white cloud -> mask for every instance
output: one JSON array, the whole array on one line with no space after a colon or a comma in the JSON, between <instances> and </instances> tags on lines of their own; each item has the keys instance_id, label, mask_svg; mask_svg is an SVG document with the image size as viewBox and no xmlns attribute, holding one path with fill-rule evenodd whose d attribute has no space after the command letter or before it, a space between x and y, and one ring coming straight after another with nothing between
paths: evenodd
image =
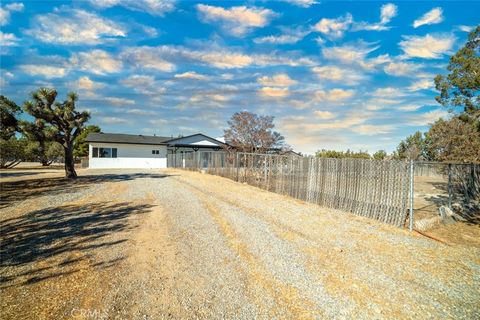
<instances>
[{"instance_id":1,"label":"white cloud","mask_svg":"<svg viewBox=\"0 0 480 320\"><path fill-rule=\"evenodd\" d=\"M151 119L153 120L149 120L149 123L154 125L158 125L159 126L164 125L168 123L168 121L164 119Z\"/></svg>"},{"instance_id":2,"label":"white cloud","mask_svg":"<svg viewBox=\"0 0 480 320\"><path fill-rule=\"evenodd\" d=\"M8 24L9 24L10 20L11 12L18 12L23 11L24 7L23 3L10 3L2 7L0 7L0 26L4 26Z\"/></svg>"},{"instance_id":3,"label":"white cloud","mask_svg":"<svg viewBox=\"0 0 480 320\"><path fill-rule=\"evenodd\" d=\"M227 96L222 94L214 93L208 93L204 94L201 94L195 95L192 97L190 99L191 102L199 102L207 100L212 100L216 102L226 102L230 100L231 99Z\"/></svg>"},{"instance_id":4,"label":"white cloud","mask_svg":"<svg viewBox=\"0 0 480 320\"><path fill-rule=\"evenodd\" d=\"M258 92L261 97L268 98L282 98L287 97L290 93L288 88L270 87L263 87L258 90Z\"/></svg>"},{"instance_id":5,"label":"white cloud","mask_svg":"<svg viewBox=\"0 0 480 320\"><path fill-rule=\"evenodd\" d=\"M364 135L369 135L386 134L390 133L394 128L394 126L390 125L361 125L352 128L352 131L359 134Z\"/></svg>"},{"instance_id":6,"label":"white cloud","mask_svg":"<svg viewBox=\"0 0 480 320\"><path fill-rule=\"evenodd\" d=\"M300 29L302 28L283 28L283 34L255 38L253 41L259 44L265 43L276 44L292 44L296 43L304 38L310 32Z\"/></svg>"},{"instance_id":7,"label":"white cloud","mask_svg":"<svg viewBox=\"0 0 480 320\"><path fill-rule=\"evenodd\" d=\"M209 78L206 76L195 72L195 71L191 71L189 72L185 72L180 74L176 74L175 73L174 78L181 79L187 79L202 80L206 80Z\"/></svg>"},{"instance_id":8,"label":"white cloud","mask_svg":"<svg viewBox=\"0 0 480 320\"><path fill-rule=\"evenodd\" d=\"M441 23L443 20L442 12L443 14L442 8L438 7L436 7L426 13L421 17L418 19L414 21L413 26L415 28L419 27L423 25L428 25Z\"/></svg>"},{"instance_id":9,"label":"white cloud","mask_svg":"<svg viewBox=\"0 0 480 320\"><path fill-rule=\"evenodd\" d=\"M348 12L345 16L334 19L322 18L318 23L313 26L313 30L314 30L323 34L330 39L337 39L342 38L344 34L350 27L353 22L353 16Z\"/></svg>"},{"instance_id":10,"label":"white cloud","mask_svg":"<svg viewBox=\"0 0 480 320\"><path fill-rule=\"evenodd\" d=\"M370 47L366 45L356 44L346 44L342 46L328 47L322 48L322 53L325 58L333 60L337 60L342 62L351 63L358 61L363 61L370 52L375 51L379 47Z\"/></svg>"},{"instance_id":11,"label":"white cloud","mask_svg":"<svg viewBox=\"0 0 480 320\"><path fill-rule=\"evenodd\" d=\"M322 48L322 53L325 58L331 60L335 60L345 64L357 65L366 70L373 70L378 66L390 62L391 60L388 55L382 55L372 58L366 58L370 53L378 49L380 47L361 41L354 43L348 43L341 46L328 47Z\"/></svg>"},{"instance_id":12,"label":"white cloud","mask_svg":"<svg viewBox=\"0 0 480 320\"><path fill-rule=\"evenodd\" d=\"M233 7L226 9L222 7L200 4L199 3L196 7L203 21L207 23L219 23L224 31L235 36L242 36L249 32L252 28L265 27L276 14L272 11L268 9L252 7L240 6Z\"/></svg>"},{"instance_id":13,"label":"white cloud","mask_svg":"<svg viewBox=\"0 0 480 320\"><path fill-rule=\"evenodd\" d=\"M285 2L290 3L294 5L302 7L307 8L315 4L319 3L318 1L314 0L282 0Z\"/></svg>"},{"instance_id":14,"label":"white cloud","mask_svg":"<svg viewBox=\"0 0 480 320\"><path fill-rule=\"evenodd\" d=\"M375 90L372 94L373 96L378 97L386 98L399 97L404 96L405 94L401 89L392 87L387 87L383 88L379 88Z\"/></svg>"},{"instance_id":15,"label":"white cloud","mask_svg":"<svg viewBox=\"0 0 480 320\"><path fill-rule=\"evenodd\" d=\"M125 112L128 114L130 114L144 116L150 116L155 115L157 114L153 111L141 109L130 109Z\"/></svg>"},{"instance_id":16,"label":"white cloud","mask_svg":"<svg viewBox=\"0 0 480 320\"><path fill-rule=\"evenodd\" d=\"M163 71L168 71L174 68L174 62L182 63L189 62L194 62L211 66L222 69L242 68L253 65L263 66L270 65L285 65L292 66L309 65L316 64L310 59L305 57L278 55L274 54L250 55L240 52L233 51L230 49L212 45L205 49L192 49L179 46L171 46L166 45L162 46L152 47L147 46L128 48L120 55L129 63L141 68L146 66Z\"/></svg>"},{"instance_id":17,"label":"white cloud","mask_svg":"<svg viewBox=\"0 0 480 320\"><path fill-rule=\"evenodd\" d=\"M407 105L402 105L398 107L399 110L404 111L415 111L421 108L423 106L419 104L405 104Z\"/></svg>"},{"instance_id":18,"label":"white cloud","mask_svg":"<svg viewBox=\"0 0 480 320\"><path fill-rule=\"evenodd\" d=\"M311 107L313 101L309 100L303 100L293 99L288 102L288 103L293 106L293 108L297 109L298 110L302 110L307 109Z\"/></svg>"},{"instance_id":19,"label":"white cloud","mask_svg":"<svg viewBox=\"0 0 480 320\"><path fill-rule=\"evenodd\" d=\"M117 117L101 117L100 119L102 123L109 124L125 124L129 122L125 119Z\"/></svg>"},{"instance_id":20,"label":"white cloud","mask_svg":"<svg viewBox=\"0 0 480 320\"><path fill-rule=\"evenodd\" d=\"M445 118L449 116L450 115L446 110L442 109L437 109L421 114L416 114L410 117L407 122L408 125L417 126L422 126L430 124L434 122L440 118Z\"/></svg>"},{"instance_id":21,"label":"white cloud","mask_svg":"<svg viewBox=\"0 0 480 320\"><path fill-rule=\"evenodd\" d=\"M391 62L385 65L384 68L385 73L396 76L413 76L417 75L415 73L421 66L417 64L407 62L403 62L401 61L399 62Z\"/></svg>"},{"instance_id":22,"label":"white cloud","mask_svg":"<svg viewBox=\"0 0 480 320\"><path fill-rule=\"evenodd\" d=\"M60 78L65 76L68 72L67 68L45 65L41 65L28 64L20 66L20 69L24 72L30 75L35 76L39 75L44 77L48 79L55 78Z\"/></svg>"},{"instance_id":23,"label":"white cloud","mask_svg":"<svg viewBox=\"0 0 480 320\"><path fill-rule=\"evenodd\" d=\"M282 133L285 129L286 132L299 132L305 134L305 132L309 132L313 134L332 130L345 129L351 128L353 126L358 125L363 123L369 119L370 115L365 113L362 114L358 113L352 113L347 116L341 119L335 120L328 119L325 122L321 121L309 122L309 118L287 117L282 119L281 127Z\"/></svg>"},{"instance_id":24,"label":"white cloud","mask_svg":"<svg viewBox=\"0 0 480 320\"><path fill-rule=\"evenodd\" d=\"M411 91L415 91L422 90L431 89L435 86L433 86L433 81L430 79L421 79L412 83L407 89Z\"/></svg>"},{"instance_id":25,"label":"white cloud","mask_svg":"<svg viewBox=\"0 0 480 320\"><path fill-rule=\"evenodd\" d=\"M395 17L397 14L397 7L395 4L389 3L387 4L382 5L381 10L381 16L380 14L381 19L380 23L385 24L385 23L389 23L393 17Z\"/></svg>"},{"instance_id":26,"label":"white cloud","mask_svg":"<svg viewBox=\"0 0 480 320\"><path fill-rule=\"evenodd\" d=\"M3 46L3 47L14 46L18 45L18 43L19 39L12 33L3 33L1 30L0 33L0 47Z\"/></svg>"},{"instance_id":27,"label":"white cloud","mask_svg":"<svg viewBox=\"0 0 480 320\"><path fill-rule=\"evenodd\" d=\"M304 38L302 36L294 35L284 34L282 35L273 36L268 36L257 38L254 39L254 42L259 44L263 43L278 44L292 44L296 43L302 39Z\"/></svg>"},{"instance_id":28,"label":"white cloud","mask_svg":"<svg viewBox=\"0 0 480 320\"><path fill-rule=\"evenodd\" d=\"M0 87L4 87L8 85L9 83L10 82L6 79L9 78L9 79L14 77L14 75L10 72L0 69Z\"/></svg>"},{"instance_id":29,"label":"white cloud","mask_svg":"<svg viewBox=\"0 0 480 320\"><path fill-rule=\"evenodd\" d=\"M153 76L139 75L133 75L120 81L123 85L134 88L149 87L153 86L155 84L155 80Z\"/></svg>"},{"instance_id":30,"label":"white cloud","mask_svg":"<svg viewBox=\"0 0 480 320\"><path fill-rule=\"evenodd\" d=\"M354 23L352 30L355 31L365 30L372 31L379 31L388 30L391 28L387 25L391 20L391 19L397 15L397 5L390 3L382 5L380 12L380 22L371 24L366 22L362 22Z\"/></svg>"},{"instance_id":31,"label":"white cloud","mask_svg":"<svg viewBox=\"0 0 480 320\"><path fill-rule=\"evenodd\" d=\"M126 30L121 25L92 13L78 9L66 10L68 9L62 9L54 13L38 15L33 18L32 28L25 32L43 42L67 45L94 45L99 44L126 36Z\"/></svg>"},{"instance_id":32,"label":"white cloud","mask_svg":"<svg viewBox=\"0 0 480 320\"><path fill-rule=\"evenodd\" d=\"M459 24L458 29L461 31L469 33L470 32L475 28L474 26L460 25Z\"/></svg>"},{"instance_id":33,"label":"white cloud","mask_svg":"<svg viewBox=\"0 0 480 320\"><path fill-rule=\"evenodd\" d=\"M158 16L162 16L166 13L174 10L175 6L175 0L89 0L95 7L104 9L105 8L109 8L115 6L121 6L133 11L139 11L148 13L152 15Z\"/></svg>"},{"instance_id":34,"label":"white cloud","mask_svg":"<svg viewBox=\"0 0 480 320\"><path fill-rule=\"evenodd\" d=\"M355 92L354 90L348 90L336 88L335 89L327 90L319 90L314 93L315 99L317 102L326 101L335 102L339 101L346 100L354 96Z\"/></svg>"},{"instance_id":35,"label":"white cloud","mask_svg":"<svg viewBox=\"0 0 480 320\"><path fill-rule=\"evenodd\" d=\"M289 74L278 74L271 76L273 77L264 76L257 79L257 82L265 86L283 87L287 87L292 85L296 85L297 81L292 79L287 75Z\"/></svg>"},{"instance_id":36,"label":"white cloud","mask_svg":"<svg viewBox=\"0 0 480 320\"><path fill-rule=\"evenodd\" d=\"M332 81L337 82L341 82L348 85L352 85L357 83L367 78L362 74L352 69L341 68L336 66L331 65L327 66L314 67L312 70L317 76L319 79L323 79Z\"/></svg>"},{"instance_id":37,"label":"white cloud","mask_svg":"<svg viewBox=\"0 0 480 320\"><path fill-rule=\"evenodd\" d=\"M135 101L130 99L114 97L105 97L104 100L108 103L112 105L118 106L135 105Z\"/></svg>"},{"instance_id":38,"label":"white cloud","mask_svg":"<svg viewBox=\"0 0 480 320\"><path fill-rule=\"evenodd\" d=\"M165 93L166 89L162 87L160 83L157 82L153 76L141 75L132 75L120 81L121 84L127 87L133 88L135 92L143 94L150 95L154 96L154 98L158 98L157 96L161 94Z\"/></svg>"},{"instance_id":39,"label":"white cloud","mask_svg":"<svg viewBox=\"0 0 480 320\"><path fill-rule=\"evenodd\" d=\"M92 91L98 89L103 88L107 85L105 83L93 81L87 76L83 76L78 79L78 80L71 83L70 82L70 86L76 88L76 89Z\"/></svg>"},{"instance_id":40,"label":"white cloud","mask_svg":"<svg viewBox=\"0 0 480 320\"><path fill-rule=\"evenodd\" d=\"M313 112L316 118L324 120L332 119L336 117L337 116L333 113L328 111L322 111L318 110Z\"/></svg>"},{"instance_id":41,"label":"white cloud","mask_svg":"<svg viewBox=\"0 0 480 320\"><path fill-rule=\"evenodd\" d=\"M121 71L123 66L122 61L118 60L111 55L105 51L97 49L87 52L82 52L75 54L70 58L70 62L80 70L95 74L103 75L109 73L115 73Z\"/></svg>"},{"instance_id":42,"label":"white cloud","mask_svg":"<svg viewBox=\"0 0 480 320\"><path fill-rule=\"evenodd\" d=\"M161 57L162 51L155 47L148 47L144 46L142 47L136 47L128 48L123 51L121 55L122 59L126 60L128 64L136 66L138 68L154 69L156 70L168 72L175 70L175 65L172 63L167 61Z\"/></svg>"},{"instance_id":43,"label":"white cloud","mask_svg":"<svg viewBox=\"0 0 480 320\"><path fill-rule=\"evenodd\" d=\"M416 57L428 59L434 59L441 58L442 55L450 51L455 41L455 37L452 35L432 35L428 34L424 36L403 36L404 40L399 43L400 47L404 52L407 57Z\"/></svg>"}]
</instances>

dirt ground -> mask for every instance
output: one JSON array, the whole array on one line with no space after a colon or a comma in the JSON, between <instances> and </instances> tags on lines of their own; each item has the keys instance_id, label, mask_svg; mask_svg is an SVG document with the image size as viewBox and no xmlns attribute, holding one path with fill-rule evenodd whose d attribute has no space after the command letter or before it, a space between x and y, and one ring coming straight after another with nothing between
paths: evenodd
<instances>
[{"instance_id":1,"label":"dirt ground","mask_svg":"<svg viewBox=\"0 0 480 320\"><path fill-rule=\"evenodd\" d=\"M218 177L198 173L173 170L98 170L78 169L79 179L73 183L62 178L63 172L57 169L38 170L22 168L1 172L0 230L1 234L0 261L0 318L5 319L126 319L229 318L370 319L417 318L480 319L480 226L460 224L439 227L428 232L448 243L442 243L423 236L346 213L320 207Z\"/></svg>"}]
</instances>

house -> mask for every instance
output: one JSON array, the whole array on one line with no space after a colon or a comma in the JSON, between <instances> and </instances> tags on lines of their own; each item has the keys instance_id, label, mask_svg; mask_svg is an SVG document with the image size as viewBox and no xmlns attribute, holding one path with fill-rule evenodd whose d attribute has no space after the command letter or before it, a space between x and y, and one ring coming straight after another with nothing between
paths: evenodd
<instances>
[{"instance_id":1,"label":"house","mask_svg":"<svg viewBox=\"0 0 480 320\"><path fill-rule=\"evenodd\" d=\"M177 138L169 137L122 134L111 133L89 133L85 141L89 143L89 168L167 168L167 154L175 154L181 157L186 153L201 151L220 151L228 145L220 140L212 138L200 133Z\"/></svg>"}]
</instances>

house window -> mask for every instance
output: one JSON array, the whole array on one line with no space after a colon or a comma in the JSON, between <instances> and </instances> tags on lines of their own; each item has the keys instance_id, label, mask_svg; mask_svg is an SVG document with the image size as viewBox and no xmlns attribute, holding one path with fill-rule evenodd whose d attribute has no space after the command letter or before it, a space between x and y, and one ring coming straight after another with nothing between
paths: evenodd
<instances>
[{"instance_id":1,"label":"house window","mask_svg":"<svg viewBox=\"0 0 480 320\"><path fill-rule=\"evenodd\" d=\"M94 147L92 151L92 157L95 158L117 158L117 148L98 148Z\"/></svg>"},{"instance_id":2,"label":"house window","mask_svg":"<svg viewBox=\"0 0 480 320\"><path fill-rule=\"evenodd\" d=\"M111 158L111 148L99 148L99 157L102 158Z\"/></svg>"},{"instance_id":3,"label":"house window","mask_svg":"<svg viewBox=\"0 0 480 320\"><path fill-rule=\"evenodd\" d=\"M152 150L152 154L154 154L158 155L159 154L159 150Z\"/></svg>"},{"instance_id":4,"label":"house window","mask_svg":"<svg viewBox=\"0 0 480 320\"><path fill-rule=\"evenodd\" d=\"M152 154L155 154L155 150L152 150Z\"/></svg>"}]
</instances>

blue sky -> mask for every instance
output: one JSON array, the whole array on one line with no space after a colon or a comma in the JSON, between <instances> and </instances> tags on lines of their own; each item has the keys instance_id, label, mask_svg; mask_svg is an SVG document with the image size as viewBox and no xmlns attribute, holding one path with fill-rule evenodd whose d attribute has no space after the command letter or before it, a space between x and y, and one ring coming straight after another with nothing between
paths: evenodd
<instances>
[{"instance_id":1,"label":"blue sky","mask_svg":"<svg viewBox=\"0 0 480 320\"><path fill-rule=\"evenodd\" d=\"M276 127L295 150L308 153L324 148L342 150L346 149L375 151L379 149L393 150L401 139L417 130L426 130L428 124L448 113L434 101L433 76L445 72L449 56L463 45L471 28L479 23L480 2L356 2L297 0L271 1L225 1L84 0L80 1L2 1L0 13L1 92L21 105L31 92L41 86L56 87L62 100L68 91L76 91L80 97L78 108L92 112L90 123L100 125L104 132L168 135L188 134L200 132L216 137L221 136L227 120L233 113L244 110L275 117Z\"/></svg>"}]
</instances>

